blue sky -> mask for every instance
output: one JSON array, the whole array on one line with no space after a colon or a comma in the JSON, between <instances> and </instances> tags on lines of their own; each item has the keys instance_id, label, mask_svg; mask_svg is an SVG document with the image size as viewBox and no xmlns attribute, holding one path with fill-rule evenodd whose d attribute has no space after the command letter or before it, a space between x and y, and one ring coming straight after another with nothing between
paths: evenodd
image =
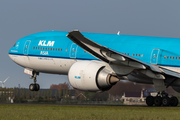
<instances>
[{"instance_id":1,"label":"blue sky","mask_svg":"<svg viewBox=\"0 0 180 120\"><path fill-rule=\"evenodd\" d=\"M10 0L0 0L0 56L0 81L6 79L9 75L10 77L5 84L6 87L17 87L19 83L23 87L27 88L32 81L29 77L30 76L23 73L23 68L19 66L12 62L8 56L8 51L18 39L27 35L38 32L45 31L53 30L64 31L70 31L76 29L78 29L83 32L106 33L116 33L121 30L121 34L150 36L169 37L180 38L180 6L179 8L180 2L179 0L123 0L79 0ZM64 82L68 82L67 76L46 74L40 74L37 79L42 88L49 88L51 84L58 84Z\"/></svg>"}]
</instances>

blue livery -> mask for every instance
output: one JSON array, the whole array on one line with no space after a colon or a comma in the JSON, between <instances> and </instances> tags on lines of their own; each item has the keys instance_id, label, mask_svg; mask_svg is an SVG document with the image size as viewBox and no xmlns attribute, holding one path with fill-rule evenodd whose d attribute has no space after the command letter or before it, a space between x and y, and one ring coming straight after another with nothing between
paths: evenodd
<instances>
[{"instance_id":1,"label":"blue livery","mask_svg":"<svg viewBox=\"0 0 180 120\"><path fill-rule=\"evenodd\" d=\"M156 64L164 66L174 66L179 67L180 65L180 56L179 52L180 50L179 46L180 40L179 38L174 38L152 37L143 36L125 35L110 34L88 33L82 33L84 36L90 39L99 44L116 51L135 58L148 63ZM98 59L94 57L75 44L68 38L65 36L69 33L68 32L56 31L50 31L46 32L43 32L37 33L24 37L17 41L14 47L13 47L9 50L9 54L27 56L39 56L43 57L64 58L72 59L87 60L96 60ZM42 45L38 45L40 41L54 41L54 45L52 46L46 46L46 44Z\"/></svg>"}]
</instances>

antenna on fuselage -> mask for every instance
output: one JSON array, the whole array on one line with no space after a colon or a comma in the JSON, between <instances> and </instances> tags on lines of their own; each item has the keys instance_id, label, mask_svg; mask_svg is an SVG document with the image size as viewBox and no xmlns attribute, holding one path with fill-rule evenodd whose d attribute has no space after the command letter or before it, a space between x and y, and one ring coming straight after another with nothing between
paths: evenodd
<instances>
[{"instance_id":1,"label":"antenna on fuselage","mask_svg":"<svg viewBox=\"0 0 180 120\"><path fill-rule=\"evenodd\" d=\"M120 31L118 31L117 35L120 35Z\"/></svg>"}]
</instances>

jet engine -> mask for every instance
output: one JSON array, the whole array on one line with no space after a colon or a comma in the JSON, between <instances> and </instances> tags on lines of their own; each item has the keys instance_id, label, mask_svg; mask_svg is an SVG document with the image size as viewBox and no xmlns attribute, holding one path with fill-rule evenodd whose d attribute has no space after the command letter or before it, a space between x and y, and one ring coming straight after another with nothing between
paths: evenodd
<instances>
[{"instance_id":1,"label":"jet engine","mask_svg":"<svg viewBox=\"0 0 180 120\"><path fill-rule=\"evenodd\" d=\"M95 61L81 61L74 63L70 68L69 73L68 71L68 76L70 84L76 89L86 91L103 91L108 90L120 80L115 76L113 76L111 72L107 69L102 64L94 62Z\"/></svg>"}]
</instances>

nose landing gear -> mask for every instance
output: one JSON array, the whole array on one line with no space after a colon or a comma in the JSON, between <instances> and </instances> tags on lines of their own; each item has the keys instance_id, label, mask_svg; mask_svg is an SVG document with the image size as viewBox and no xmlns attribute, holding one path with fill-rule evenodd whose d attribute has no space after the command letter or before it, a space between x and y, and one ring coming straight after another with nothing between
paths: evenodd
<instances>
[{"instance_id":1,"label":"nose landing gear","mask_svg":"<svg viewBox=\"0 0 180 120\"><path fill-rule=\"evenodd\" d=\"M37 82L36 78L38 74L39 76L39 73L37 72L33 72L33 76L32 76L29 78L34 80L34 84L30 84L29 86L29 90L34 91L39 91L40 87L40 85L35 82Z\"/></svg>"}]
</instances>

